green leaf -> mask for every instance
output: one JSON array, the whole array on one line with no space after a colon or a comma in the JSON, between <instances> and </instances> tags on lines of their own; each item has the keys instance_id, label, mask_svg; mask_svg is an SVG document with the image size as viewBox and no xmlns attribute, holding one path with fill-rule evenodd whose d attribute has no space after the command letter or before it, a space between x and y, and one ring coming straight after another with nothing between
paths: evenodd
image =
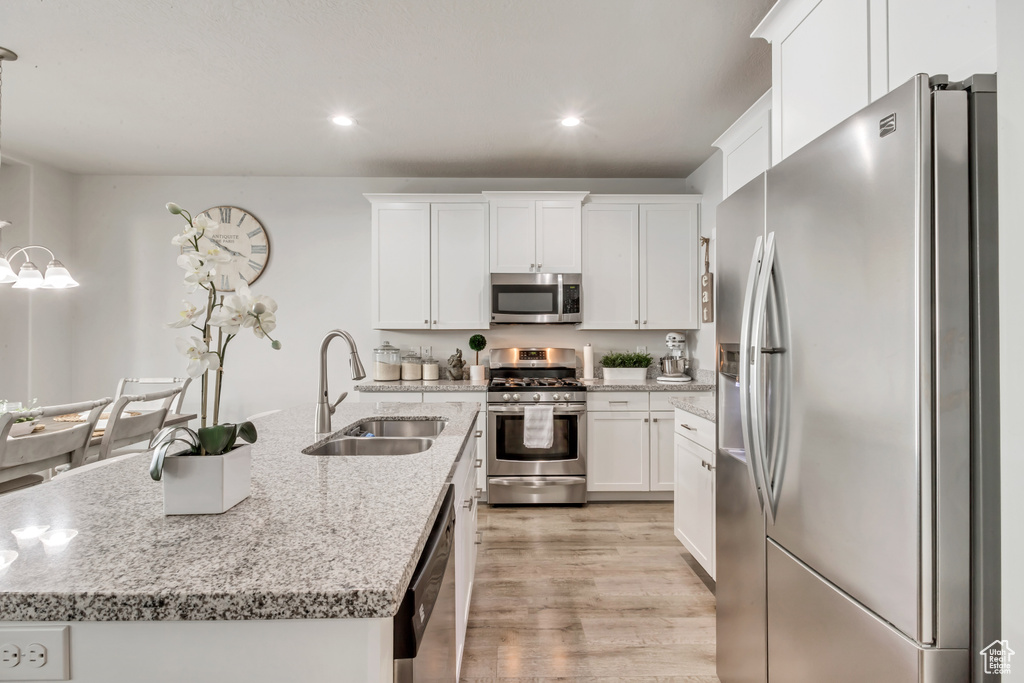
<instances>
[{"instance_id":1,"label":"green leaf","mask_svg":"<svg viewBox=\"0 0 1024 683\"><path fill-rule=\"evenodd\" d=\"M247 421L238 425L238 437L248 443L255 443L257 439L257 431L255 425L251 422Z\"/></svg>"},{"instance_id":2,"label":"green leaf","mask_svg":"<svg viewBox=\"0 0 1024 683\"><path fill-rule=\"evenodd\" d=\"M475 334L469 338L469 346L473 351L478 352L483 351L487 344L486 339L483 335L479 334Z\"/></svg>"},{"instance_id":3,"label":"green leaf","mask_svg":"<svg viewBox=\"0 0 1024 683\"><path fill-rule=\"evenodd\" d=\"M235 441L238 429L236 424L227 423L198 429L199 440L206 452L211 455L221 455L231 448Z\"/></svg>"},{"instance_id":4,"label":"green leaf","mask_svg":"<svg viewBox=\"0 0 1024 683\"><path fill-rule=\"evenodd\" d=\"M647 368L652 362L652 355L645 353L608 353L600 361L602 366L608 368Z\"/></svg>"}]
</instances>

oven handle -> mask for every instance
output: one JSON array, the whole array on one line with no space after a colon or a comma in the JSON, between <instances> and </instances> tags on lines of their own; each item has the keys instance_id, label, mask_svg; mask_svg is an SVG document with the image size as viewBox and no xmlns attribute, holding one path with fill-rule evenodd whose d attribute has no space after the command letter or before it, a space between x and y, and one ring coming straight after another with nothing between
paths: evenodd
<instances>
[{"instance_id":1,"label":"oven handle","mask_svg":"<svg viewBox=\"0 0 1024 683\"><path fill-rule=\"evenodd\" d=\"M554 415L571 414L581 414L586 412L586 405L558 404L554 406ZM503 413L517 413L522 414L526 405L508 405L500 404L498 405L488 405L488 412Z\"/></svg>"}]
</instances>

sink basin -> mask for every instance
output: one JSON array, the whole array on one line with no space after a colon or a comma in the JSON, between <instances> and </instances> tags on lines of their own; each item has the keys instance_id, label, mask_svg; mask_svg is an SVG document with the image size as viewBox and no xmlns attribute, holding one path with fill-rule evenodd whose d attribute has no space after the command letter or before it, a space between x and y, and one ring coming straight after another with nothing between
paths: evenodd
<instances>
[{"instance_id":1,"label":"sink basin","mask_svg":"<svg viewBox=\"0 0 1024 683\"><path fill-rule=\"evenodd\" d=\"M422 452L430 448L435 439L420 437L377 437L373 438L363 437L343 436L327 442L316 448L306 449L304 453L312 455L357 455L361 456L382 455L406 455Z\"/></svg>"},{"instance_id":2,"label":"sink basin","mask_svg":"<svg viewBox=\"0 0 1024 683\"><path fill-rule=\"evenodd\" d=\"M353 427L345 432L346 436L361 437L368 433L378 437L437 437L448 423L444 420L430 419L400 420L378 419L364 422Z\"/></svg>"}]
</instances>

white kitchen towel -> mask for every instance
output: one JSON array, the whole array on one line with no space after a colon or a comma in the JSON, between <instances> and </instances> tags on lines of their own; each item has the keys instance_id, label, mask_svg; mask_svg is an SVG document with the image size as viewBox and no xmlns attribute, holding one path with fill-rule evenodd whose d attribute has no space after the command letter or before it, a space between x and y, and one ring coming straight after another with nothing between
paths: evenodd
<instances>
[{"instance_id":1,"label":"white kitchen towel","mask_svg":"<svg viewBox=\"0 0 1024 683\"><path fill-rule=\"evenodd\" d=\"M550 448L553 444L553 416L554 406L528 405L524 407L524 444L525 448L544 449Z\"/></svg>"}]
</instances>

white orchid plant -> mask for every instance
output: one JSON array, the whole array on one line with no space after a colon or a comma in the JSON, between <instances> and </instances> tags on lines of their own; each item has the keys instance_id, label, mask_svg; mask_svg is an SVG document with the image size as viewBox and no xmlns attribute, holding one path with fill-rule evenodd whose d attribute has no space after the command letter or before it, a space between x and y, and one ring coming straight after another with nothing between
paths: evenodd
<instances>
[{"instance_id":1,"label":"white orchid plant","mask_svg":"<svg viewBox=\"0 0 1024 683\"><path fill-rule=\"evenodd\" d=\"M270 340L272 349L279 350L282 344L270 335L275 328L277 303L266 295L253 295L245 281L240 281L234 293L219 295L214 283L218 265L231 262L233 256L216 247L200 251L199 241L204 235L218 231L220 225L205 215L193 216L174 202L165 205L170 214L182 216L189 225L171 239L172 244L188 249L177 258L177 264L185 271L184 286L187 292L193 293L201 289L206 291L206 303L198 306L186 299L176 321L167 323L167 327L179 329L194 328L198 334L176 340L177 348L188 360L186 372L192 379L202 377L201 424L205 428L209 421L210 373L214 373L213 390L212 425L218 425L226 350L229 344L242 329L250 329L257 338ZM214 344L213 329L217 327L217 338Z\"/></svg>"}]
</instances>

